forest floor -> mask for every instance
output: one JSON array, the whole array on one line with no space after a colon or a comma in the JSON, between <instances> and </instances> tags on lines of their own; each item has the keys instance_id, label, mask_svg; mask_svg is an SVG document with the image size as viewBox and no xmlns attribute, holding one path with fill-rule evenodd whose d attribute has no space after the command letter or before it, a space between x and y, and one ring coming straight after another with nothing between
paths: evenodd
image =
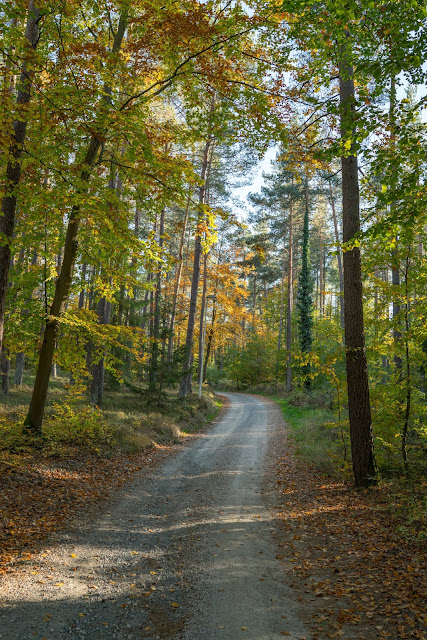
<instances>
[{"instance_id":1,"label":"forest floor","mask_svg":"<svg viewBox=\"0 0 427 640\"><path fill-rule=\"evenodd\" d=\"M58 458L20 453L19 461L10 459L0 462L3 566L4 573L0 590L3 612L0 636L9 640L81 638L142 638L214 640L218 638L268 640L285 636L297 640L326 640L330 638L366 640L426 638L426 550L418 543L400 538L381 488L357 493L349 485L330 479L309 468L296 457L276 405L260 397L255 408L248 396L229 395L236 406L233 414L226 410L204 436L186 439L191 445L164 444L147 451L108 458L76 450L74 457Z\"/></svg>"},{"instance_id":2,"label":"forest floor","mask_svg":"<svg viewBox=\"0 0 427 640\"><path fill-rule=\"evenodd\" d=\"M427 587L427 551L425 542L402 538L398 531L404 520L393 517L390 511L390 497L384 486L357 493L349 483L340 482L317 472L293 455L292 448L279 455L276 468L278 473L276 481L282 495L278 508L287 537L280 543L294 577L291 586L298 591L300 599L315 598L317 604L311 638L349 638L354 636L360 640L427 638L427 611L426 607ZM337 607L337 602L344 600L346 604Z\"/></svg>"},{"instance_id":3,"label":"forest floor","mask_svg":"<svg viewBox=\"0 0 427 640\"><path fill-rule=\"evenodd\" d=\"M53 380L45 423L43 441L28 441L22 434L22 424L29 402L31 385L11 389L0 405L0 573L13 571L16 564L31 558L50 535L67 527L75 515L92 509L97 505L102 505L119 488L131 480L136 472L153 468L179 447L179 443L189 441L219 413L221 403L211 392L205 392L202 402L195 396L183 401L178 400L175 394L163 397L160 403L150 402L140 395L126 390L106 393L102 412L96 409L88 411L84 399L73 400L67 405L66 378ZM54 413L55 404L68 409L58 414Z\"/></svg>"}]
</instances>

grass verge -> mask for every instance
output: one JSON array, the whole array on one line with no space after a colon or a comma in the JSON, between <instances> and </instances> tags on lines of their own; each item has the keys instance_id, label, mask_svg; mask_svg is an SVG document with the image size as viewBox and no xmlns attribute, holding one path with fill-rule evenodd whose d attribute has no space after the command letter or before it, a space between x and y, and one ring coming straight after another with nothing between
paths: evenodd
<instances>
[{"instance_id":1,"label":"grass verge","mask_svg":"<svg viewBox=\"0 0 427 640\"><path fill-rule=\"evenodd\" d=\"M284 397L272 396L280 407L290 430L290 436L295 446L297 455L305 462L318 468L324 473L335 476L338 472L348 475L349 471L349 448L348 437L344 430L344 425L337 422L336 414L330 409L324 407L308 406L294 406L292 396Z\"/></svg>"}]
</instances>

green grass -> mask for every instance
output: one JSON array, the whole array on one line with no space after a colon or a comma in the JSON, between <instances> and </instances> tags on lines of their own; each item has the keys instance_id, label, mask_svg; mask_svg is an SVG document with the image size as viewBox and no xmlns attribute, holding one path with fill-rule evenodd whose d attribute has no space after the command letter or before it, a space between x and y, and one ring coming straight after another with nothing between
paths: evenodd
<instances>
[{"instance_id":1,"label":"green grass","mask_svg":"<svg viewBox=\"0 0 427 640\"><path fill-rule=\"evenodd\" d=\"M292 396L284 398L275 396L274 399L280 407L290 430L290 437L296 448L297 455L308 464L315 466L325 473L332 475L347 469L350 456L348 437L345 425L341 428L337 421L336 414L331 410L323 407L307 406L303 404L299 406L292 404ZM346 447L346 457L344 449L344 442Z\"/></svg>"}]
</instances>

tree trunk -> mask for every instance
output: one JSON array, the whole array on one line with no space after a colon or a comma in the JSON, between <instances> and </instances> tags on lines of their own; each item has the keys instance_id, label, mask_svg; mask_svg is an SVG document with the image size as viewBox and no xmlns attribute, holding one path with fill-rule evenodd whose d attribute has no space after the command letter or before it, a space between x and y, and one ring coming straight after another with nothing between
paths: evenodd
<instances>
[{"instance_id":1,"label":"tree trunk","mask_svg":"<svg viewBox=\"0 0 427 640\"><path fill-rule=\"evenodd\" d=\"M63 313L71 285L73 272L78 246L77 238L80 219L80 205L74 205L71 211L65 241L64 255L60 274L56 283L54 297L46 324L38 363L33 391L28 414L24 424L31 431L37 434L41 434L41 428L44 412L54 352L59 330L59 320ZM85 158L84 164L92 168L95 162L96 156L100 146L99 138L92 137ZM80 179L87 185L85 191L87 190L91 170L83 169Z\"/></svg>"},{"instance_id":2,"label":"tree trunk","mask_svg":"<svg viewBox=\"0 0 427 640\"><path fill-rule=\"evenodd\" d=\"M7 351L3 347L1 354L0 363L1 385L1 391L2 395L8 395L9 391L9 383L10 365L10 361L8 357Z\"/></svg>"},{"instance_id":3,"label":"tree trunk","mask_svg":"<svg viewBox=\"0 0 427 640\"><path fill-rule=\"evenodd\" d=\"M309 217L309 184L308 175L305 176L305 206L303 230L302 261L299 279L298 288L297 308L298 312L298 326L300 346L302 354L310 354L312 347L313 307L313 284L310 266L310 240ZM310 369L310 364L306 363L301 367L304 383L305 390L309 390L311 386Z\"/></svg>"},{"instance_id":4,"label":"tree trunk","mask_svg":"<svg viewBox=\"0 0 427 640\"><path fill-rule=\"evenodd\" d=\"M336 213L335 202L333 194L332 185L329 180L329 186L330 200L333 219L334 228L335 240L337 247L337 259L339 275L340 299L340 319L342 328L344 328L344 297L343 293L344 285L344 281L342 261L342 252L340 247L341 243L338 226L338 222Z\"/></svg>"},{"instance_id":5,"label":"tree trunk","mask_svg":"<svg viewBox=\"0 0 427 640\"><path fill-rule=\"evenodd\" d=\"M292 373L291 360L292 338L292 319L293 297L293 201L292 197L290 201L289 218L289 229L288 268L287 297L287 308L286 331L286 350L287 354L286 367L286 391L289 392L292 390Z\"/></svg>"},{"instance_id":6,"label":"tree trunk","mask_svg":"<svg viewBox=\"0 0 427 640\"><path fill-rule=\"evenodd\" d=\"M25 360L25 356L24 352L18 352L16 355L15 366L14 381L14 385L20 387L23 383L23 379Z\"/></svg>"},{"instance_id":7,"label":"tree trunk","mask_svg":"<svg viewBox=\"0 0 427 640\"><path fill-rule=\"evenodd\" d=\"M344 274L344 302L346 362L350 432L354 479L357 487L367 486L375 482L376 474L374 457L368 377L364 333L362 280L360 247L354 246L344 252L343 260ZM352 66L349 62L348 43L342 46L342 58L340 62L340 111L341 137L344 144L350 140L350 154L342 157L343 235L344 244L350 242L360 231L360 204L357 155L352 149L355 132L355 91Z\"/></svg>"},{"instance_id":8,"label":"tree trunk","mask_svg":"<svg viewBox=\"0 0 427 640\"><path fill-rule=\"evenodd\" d=\"M400 300L400 272L399 253L397 247L392 253L392 259L391 274L393 294L392 306L393 328L394 354L393 358L398 380L401 381L403 376L403 365L402 358L399 354L399 350L402 340L402 335L400 313L401 309ZM396 92L396 84L395 77L392 75L390 89L390 108L389 112L390 128L390 145L393 153L395 150L395 114ZM395 208L395 204L391 204L391 214Z\"/></svg>"},{"instance_id":9,"label":"tree trunk","mask_svg":"<svg viewBox=\"0 0 427 640\"><path fill-rule=\"evenodd\" d=\"M54 297L49 315L47 319L40 353L32 396L28 413L24 423L30 432L40 435L46 401L52 362L59 329L59 321L64 311L71 285L74 266L77 254L78 243L77 239L80 220L80 204L72 206L67 229L62 264L60 273L56 283ZM104 133L105 123L103 129L92 136L83 162L84 168L80 175L81 186L78 192L80 196L86 193L89 187L89 181L102 140L100 133ZM125 11L121 14L112 49L113 56L119 51L125 31L127 20L127 12ZM104 86L104 99L108 104L111 99L111 87Z\"/></svg>"},{"instance_id":10,"label":"tree trunk","mask_svg":"<svg viewBox=\"0 0 427 640\"><path fill-rule=\"evenodd\" d=\"M278 338L277 347L276 370L276 380L279 374L280 364L280 356L282 344L283 323L284 309L284 299L285 277L285 258L283 254L282 273L280 288L280 304L279 323Z\"/></svg>"},{"instance_id":11,"label":"tree trunk","mask_svg":"<svg viewBox=\"0 0 427 640\"><path fill-rule=\"evenodd\" d=\"M103 398L105 374L104 354L101 354L101 356L97 362L92 366L92 378L90 400L91 404L101 406ZM99 325L109 324L110 320L111 305L104 296L98 301L97 311Z\"/></svg>"},{"instance_id":12,"label":"tree trunk","mask_svg":"<svg viewBox=\"0 0 427 640\"><path fill-rule=\"evenodd\" d=\"M12 139L6 155L9 159L6 169L5 184L6 190L2 200L0 222L0 234L3 238L0 248L0 350L2 349L3 341L6 299L8 284L8 277L11 260L11 250L10 245L14 232L17 202L17 190L21 177L21 160L26 137L27 121L24 114L22 118L14 121ZM25 35L27 44L22 65L16 103L18 113L25 114L25 107L29 104L31 97L31 89L35 73L34 56L39 40L39 22L41 18L41 11L35 4L34 0L29 0L28 13Z\"/></svg>"},{"instance_id":13,"label":"tree trunk","mask_svg":"<svg viewBox=\"0 0 427 640\"><path fill-rule=\"evenodd\" d=\"M206 352L204 362L203 381L206 381L207 371L207 367L211 352L214 333L214 326L216 315L216 307L214 306L212 310L212 318L207 341Z\"/></svg>"},{"instance_id":14,"label":"tree trunk","mask_svg":"<svg viewBox=\"0 0 427 640\"><path fill-rule=\"evenodd\" d=\"M324 312L324 292L325 288L324 277L323 251L323 239L322 228L320 228L319 239L319 316L323 318Z\"/></svg>"},{"instance_id":15,"label":"tree trunk","mask_svg":"<svg viewBox=\"0 0 427 640\"><path fill-rule=\"evenodd\" d=\"M149 387L150 391L154 391L156 387L158 372L159 343L160 333L160 307L162 278L162 271L161 266L158 266L157 280L154 298L153 321L152 345L149 378ZM159 241L160 253L162 253L164 241L164 229L165 209L163 208L160 214L159 227Z\"/></svg>"},{"instance_id":16,"label":"tree trunk","mask_svg":"<svg viewBox=\"0 0 427 640\"><path fill-rule=\"evenodd\" d=\"M207 303L206 299L207 287L207 254L205 253L203 257L203 283L200 310L199 333L198 358L198 364L197 379L199 382L201 374L203 378L203 370L202 372L204 356L203 350L204 348L204 332L205 328L204 319L207 312Z\"/></svg>"},{"instance_id":17,"label":"tree trunk","mask_svg":"<svg viewBox=\"0 0 427 640\"><path fill-rule=\"evenodd\" d=\"M210 151L214 141L213 137L209 131L204 150L202 163L201 178L201 184L199 190L199 207L195 243L192 280L188 321L185 348L185 356L183 366L183 373L180 384L179 397L186 397L191 386L194 333L198 291L200 272L200 262L202 251L201 239L203 231L202 227L205 220L205 215L204 208L206 196L206 180L209 164L211 160L210 155ZM215 106L215 91L211 99L210 120L211 122ZM211 123L210 121L209 128L211 128Z\"/></svg>"},{"instance_id":18,"label":"tree trunk","mask_svg":"<svg viewBox=\"0 0 427 640\"><path fill-rule=\"evenodd\" d=\"M174 344L174 327L178 297L181 280L183 265L183 251L188 220L190 203L191 201L191 195L189 192L183 223L182 231L179 248L178 259L178 263L175 283L172 307L169 327L168 348L168 363L171 364Z\"/></svg>"},{"instance_id":19,"label":"tree trunk","mask_svg":"<svg viewBox=\"0 0 427 640\"><path fill-rule=\"evenodd\" d=\"M82 287L79 296L78 308L80 309L84 308L85 303L86 291L85 287L86 281L86 276L87 264L85 261L82 266L82 275L81 273L82 281Z\"/></svg>"}]
</instances>

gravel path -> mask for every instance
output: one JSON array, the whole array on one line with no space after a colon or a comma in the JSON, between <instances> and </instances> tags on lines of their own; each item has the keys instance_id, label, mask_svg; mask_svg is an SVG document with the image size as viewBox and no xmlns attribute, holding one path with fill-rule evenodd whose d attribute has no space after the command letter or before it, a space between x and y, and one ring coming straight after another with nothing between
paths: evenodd
<instances>
[{"instance_id":1,"label":"gravel path","mask_svg":"<svg viewBox=\"0 0 427 640\"><path fill-rule=\"evenodd\" d=\"M124 639L219 640L277 640L285 636L294 640L310 637L292 592L286 583L274 539L276 525L269 502L271 497L266 489L269 442L283 426L278 408L267 400L239 394L225 394L231 404L210 430L152 473L150 477L143 473L100 514L61 538L56 544L17 572L4 578L1 590L0 638L9 640Z\"/></svg>"}]
</instances>

